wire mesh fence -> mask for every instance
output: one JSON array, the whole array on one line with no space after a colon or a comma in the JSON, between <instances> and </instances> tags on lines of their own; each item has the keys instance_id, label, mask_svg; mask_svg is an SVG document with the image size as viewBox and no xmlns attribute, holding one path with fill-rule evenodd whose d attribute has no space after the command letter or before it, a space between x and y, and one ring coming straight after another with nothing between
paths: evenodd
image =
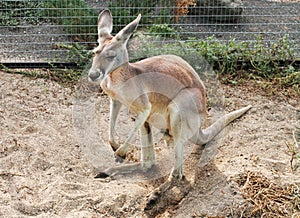
<instances>
[{"instance_id":1,"label":"wire mesh fence","mask_svg":"<svg viewBox=\"0 0 300 218\"><path fill-rule=\"evenodd\" d=\"M258 36L267 45L273 43L287 35L293 49L294 55L299 60L300 54L299 46L300 36L300 0L236 0L232 1L222 0L149 0L142 1L136 0L116 0L112 1L96 0L1 0L0 5L0 63L9 63L13 66L24 63L34 64L49 63L72 63L83 56L96 45L97 33L97 14L105 8L110 8L114 17L114 33L141 13L143 17L138 29L147 35L175 38L180 40L193 42L213 37L213 40L228 42L229 40L254 42Z\"/></svg>"}]
</instances>

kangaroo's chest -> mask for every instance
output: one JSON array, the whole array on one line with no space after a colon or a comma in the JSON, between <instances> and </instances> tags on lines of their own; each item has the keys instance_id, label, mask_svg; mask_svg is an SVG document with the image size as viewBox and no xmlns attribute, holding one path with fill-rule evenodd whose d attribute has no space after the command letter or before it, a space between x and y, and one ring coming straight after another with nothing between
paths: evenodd
<instances>
[{"instance_id":1,"label":"kangaroo's chest","mask_svg":"<svg viewBox=\"0 0 300 218\"><path fill-rule=\"evenodd\" d=\"M112 99L121 100L122 96L125 95L126 95L124 88L126 84L125 82L127 78L126 79L127 75L123 72L125 71L120 67L109 73L102 81L100 85L104 92L109 95Z\"/></svg>"},{"instance_id":2,"label":"kangaroo's chest","mask_svg":"<svg viewBox=\"0 0 300 218\"><path fill-rule=\"evenodd\" d=\"M103 80L100 85L103 91L113 99L115 99L116 95L116 92L114 90L113 83L109 74L108 76L106 76Z\"/></svg>"},{"instance_id":3,"label":"kangaroo's chest","mask_svg":"<svg viewBox=\"0 0 300 218\"><path fill-rule=\"evenodd\" d=\"M120 71L113 71L108 75L104 78L100 85L104 92L112 98L112 99L120 101L121 103L129 108L133 106L143 93L143 90L141 86L137 83L136 78L125 75Z\"/></svg>"}]
</instances>

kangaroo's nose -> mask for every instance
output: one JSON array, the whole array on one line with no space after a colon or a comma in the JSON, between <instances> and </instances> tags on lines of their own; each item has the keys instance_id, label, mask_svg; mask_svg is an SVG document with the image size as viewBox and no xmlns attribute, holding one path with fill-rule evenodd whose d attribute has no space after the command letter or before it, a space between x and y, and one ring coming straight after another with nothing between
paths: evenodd
<instances>
[{"instance_id":1,"label":"kangaroo's nose","mask_svg":"<svg viewBox=\"0 0 300 218\"><path fill-rule=\"evenodd\" d=\"M94 71L90 71L89 73L89 76L90 80L94 81L98 79L99 78L101 74L100 71L96 71L98 70Z\"/></svg>"}]
</instances>

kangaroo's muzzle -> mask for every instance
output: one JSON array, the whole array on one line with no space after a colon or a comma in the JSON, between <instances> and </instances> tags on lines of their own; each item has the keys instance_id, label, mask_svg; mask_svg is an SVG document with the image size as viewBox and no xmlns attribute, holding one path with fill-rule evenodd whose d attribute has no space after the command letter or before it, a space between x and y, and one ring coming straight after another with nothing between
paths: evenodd
<instances>
[{"instance_id":1,"label":"kangaroo's muzzle","mask_svg":"<svg viewBox=\"0 0 300 218\"><path fill-rule=\"evenodd\" d=\"M99 70L97 69L95 70L91 69L88 74L89 80L89 81L94 82L96 82L102 79L104 74Z\"/></svg>"}]
</instances>

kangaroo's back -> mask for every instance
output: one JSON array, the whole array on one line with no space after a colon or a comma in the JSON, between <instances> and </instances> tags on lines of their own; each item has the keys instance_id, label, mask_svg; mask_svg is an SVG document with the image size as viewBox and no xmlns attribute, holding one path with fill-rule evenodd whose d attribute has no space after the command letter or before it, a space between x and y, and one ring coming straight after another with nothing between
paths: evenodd
<instances>
[{"instance_id":1,"label":"kangaroo's back","mask_svg":"<svg viewBox=\"0 0 300 218\"><path fill-rule=\"evenodd\" d=\"M175 55L160 55L145 59L135 63L132 63L131 66L136 69L136 73L141 75L144 89L149 93L164 94L171 100L184 88L193 88L198 89L199 100L201 99L204 107L206 103L206 94L205 87L201 80L199 76L191 66L184 60L180 57Z\"/></svg>"},{"instance_id":2,"label":"kangaroo's back","mask_svg":"<svg viewBox=\"0 0 300 218\"><path fill-rule=\"evenodd\" d=\"M191 66L184 60L180 57L175 55L157 55L159 56L154 56L140 61L132 64L134 66L142 69L142 72L149 73L155 72L165 74L163 75L169 76L175 79L179 82L185 87L198 88L205 92L204 86L199 76Z\"/></svg>"}]
</instances>

